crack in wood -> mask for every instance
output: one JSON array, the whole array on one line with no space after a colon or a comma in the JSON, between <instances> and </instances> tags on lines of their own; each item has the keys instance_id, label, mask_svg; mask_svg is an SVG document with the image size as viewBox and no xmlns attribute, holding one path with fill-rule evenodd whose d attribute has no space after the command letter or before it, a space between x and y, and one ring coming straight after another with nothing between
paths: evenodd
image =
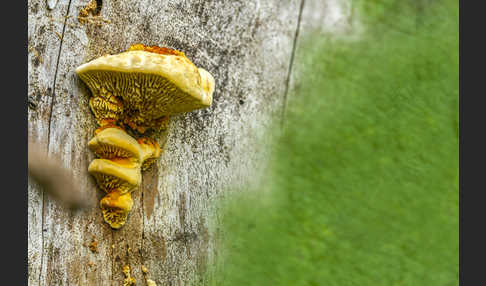
<instances>
[{"instance_id":1,"label":"crack in wood","mask_svg":"<svg viewBox=\"0 0 486 286\"><path fill-rule=\"evenodd\" d=\"M62 32L62 36L60 40L59 50L56 62L56 68L54 76L53 85L51 96L51 100L50 105L48 126L47 135L47 154L49 154L50 141L50 137L52 114L53 109L55 100L55 87L59 63L64 35L67 20L66 16L69 15L70 8L72 0L69 0L63 27ZM45 244L44 239L44 234L45 216L47 200L46 199L46 195L43 191L42 196L42 216L41 223L42 227L41 238L42 243L41 248L41 264L39 274L39 282L41 282L42 272L43 274L44 260L44 253L45 249L44 244Z\"/></svg>"},{"instance_id":2,"label":"crack in wood","mask_svg":"<svg viewBox=\"0 0 486 286\"><path fill-rule=\"evenodd\" d=\"M62 48L62 46L64 38L65 30L69 13L72 0L69 0L69 1L66 14L64 21L62 32L60 39L60 44L57 58L56 63L56 67L54 76L54 80L52 90L52 96L50 106L49 118L48 131L48 143L47 148L49 152L49 150L51 130L52 114L53 108L55 104L55 92L57 76L59 64Z\"/></svg>"},{"instance_id":3,"label":"crack in wood","mask_svg":"<svg viewBox=\"0 0 486 286\"><path fill-rule=\"evenodd\" d=\"M293 41L293 44L291 54L288 71L286 82L286 85L284 95L282 112L281 121L281 126L283 126L285 122L285 119L288 101L288 95L291 76L292 69L294 60L295 52L299 35L301 21L302 19L302 15L304 8L305 4L305 0L301 0L299 11L299 12L295 34Z\"/></svg>"}]
</instances>

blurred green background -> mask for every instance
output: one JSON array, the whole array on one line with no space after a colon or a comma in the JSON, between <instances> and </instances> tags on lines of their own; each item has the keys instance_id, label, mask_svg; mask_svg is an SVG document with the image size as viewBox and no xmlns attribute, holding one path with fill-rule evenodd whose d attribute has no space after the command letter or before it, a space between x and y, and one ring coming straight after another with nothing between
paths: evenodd
<instances>
[{"instance_id":1,"label":"blurred green background","mask_svg":"<svg viewBox=\"0 0 486 286\"><path fill-rule=\"evenodd\" d=\"M207 285L375 285L412 285L443 286L458 285L458 177L458 86L459 82L458 27L458 1L384 1L352 1L364 29L358 40L337 39L332 37L312 38L307 41L309 52L304 60L307 68L294 93L289 95L284 134L279 138L268 179L261 190L243 190L245 194L221 204L227 214L223 218L224 234L221 239L222 253L208 272Z\"/></svg>"}]
</instances>

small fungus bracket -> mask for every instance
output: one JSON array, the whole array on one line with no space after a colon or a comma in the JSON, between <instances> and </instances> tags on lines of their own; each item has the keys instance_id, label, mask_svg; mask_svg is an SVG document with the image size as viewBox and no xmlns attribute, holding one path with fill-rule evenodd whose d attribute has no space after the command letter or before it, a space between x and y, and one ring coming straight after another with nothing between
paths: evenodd
<instances>
[{"instance_id":1,"label":"small fungus bracket","mask_svg":"<svg viewBox=\"0 0 486 286\"><path fill-rule=\"evenodd\" d=\"M76 72L83 82L90 88L91 94L89 105L100 127L95 132L95 136L89 141L88 146L98 158L92 161L88 168L89 173L94 176L99 187L108 194L99 202L105 221L113 228L120 228L125 223L133 204L130 193L141 184L141 172L147 170L161 154L162 150L156 140L161 132L167 130L169 116L211 106L216 81L209 72L194 65L182 52L164 47L137 45L131 46L128 50L119 54L102 56L78 67Z\"/></svg>"}]
</instances>

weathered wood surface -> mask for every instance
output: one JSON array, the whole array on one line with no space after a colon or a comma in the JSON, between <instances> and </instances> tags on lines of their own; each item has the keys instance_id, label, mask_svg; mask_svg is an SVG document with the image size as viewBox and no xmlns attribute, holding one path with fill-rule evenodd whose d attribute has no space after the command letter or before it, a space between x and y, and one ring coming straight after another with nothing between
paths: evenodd
<instances>
[{"instance_id":1,"label":"weathered wood surface","mask_svg":"<svg viewBox=\"0 0 486 286\"><path fill-rule=\"evenodd\" d=\"M99 15L108 22L80 24L76 15L89 1L30 1L29 5L29 137L45 144L50 154L60 154L64 164L82 179L81 186L90 196L93 209L79 213L70 213L42 193L39 187L31 182L29 186L29 271L28 275L29 285L121 285L123 280L122 267L129 264L139 285L145 285L140 266L148 267L150 277L160 285L187 285L198 276L217 249L209 223L216 213L213 203L226 187L236 184L248 184L256 182L265 157L265 148L258 145L273 117L279 116L282 108L299 9L301 1L104 1ZM74 69L82 63L107 53L119 53L134 43L167 46L181 50L197 65L209 70L217 80L212 108L173 117L166 137L165 151L155 167L143 175L143 185L133 193L135 205L127 223L121 230L113 231L103 221L97 204L103 195L87 172L87 166L94 156L86 147L96 125L87 103L89 92L75 74ZM93 253L86 247L96 237L99 253Z\"/></svg>"},{"instance_id":2,"label":"weathered wood surface","mask_svg":"<svg viewBox=\"0 0 486 286\"><path fill-rule=\"evenodd\" d=\"M29 0L29 67L29 137L45 145L50 154L59 154L64 162L81 180L81 187L89 196L94 209L72 214L42 193L41 187L29 181L28 285L121 285L123 280L122 266L129 265L138 285L146 285L141 272L141 264L148 268L150 277L159 285L187 285L200 283L200 274L217 251L217 217L216 200L227 193L226 188L236 185L257 184L268 153L265 143L272 119L281 120L288 91L296 89L296 71L305 67L302 63L296 64L304 55L299 49L300 41L296 37L332 22L332 15L340 1L299 0L205 1L154 1L150 0L128 1L104 0L99 11L99 23L80 24L76 16L90 0ZM142 186L133 192L134 207L126 224L121 230L113 231L104 221L97 204L103 195L87 171L87 166L95 156L86 148L96 126L88 105L89 91L73 72L77 66L101 55L121 52L134 43L172 47L183 51L195 64L208 70L216 78L216 88L211 108L172 117L167 135L160 139L165 150L155 166L143 174ZM86 247L96 237L99 253L93 253Z\"/></svg>"}]
</instances>

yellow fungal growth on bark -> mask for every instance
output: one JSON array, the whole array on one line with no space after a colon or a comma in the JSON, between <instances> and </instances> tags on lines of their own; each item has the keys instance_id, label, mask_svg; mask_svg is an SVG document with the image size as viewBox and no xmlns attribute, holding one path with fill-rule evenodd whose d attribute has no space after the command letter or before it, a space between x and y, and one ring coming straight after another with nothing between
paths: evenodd
<instances>
[{"instance_id":1,"label":"yellow fungal growth on bark","mask_svg":"<svg viewBox=\"0 0 486 286\"><path fill-rule=\"evenodd\" d=\"M161 150L157 142L150 138L141 138L137 140L141 149L141 153L142 171L146 171L159 156L160 158Z\"/></svg>"},{"instance_id":2,"label":"yellow fungal growth on bark","mask_svg":"<svg viewBox=\"0 0 486 286\"><path fill-rule=\"evenodd\" d=\"M164 47L148 46L137 44L131 46L127 51L114 55L104 55L80 66L75 70L81 80L86 84L91 92L89 105L100 127L95 131L95 135L88 143L88 147L98 157L88 166L88 171L95 179L99 188L108 194L99 202L105 220L113 228L119 228L124 224L133 204L130 193L141 184L142 177L141 172L147 170L160 156L162 151L156 140L147 136L168 129L169 116L211 106L215 83L213 76L207 71L194 65L183 52Z\"/></svg>"},{"instance_id":3,"label":"yellow fungal growth on bark","mask_svg":"<svg viewBox=\"0 0 486 286\"><path fill-rule=\"evenodd\" d=\"M131 197L131 192L123 193L118 190L114 190L101 199L100 203L100 207L102 211L104 219L112 228L117 229L124 225L127 219L128 215L131 210L133 205L133 201Z\"/></svg>"},{"instance_id":4,"label":"yellow fungal growth on bark","mask_svg":"<svg viewBox=\"0 0 486 286\"><path fill-rule=\"evenodd\" d=\"M93 96L90 100L90 106L99 124L108 119L122 122L142 134L149 129L157 129L162 118L167 116L210 106L214 89L214 79L207 71L198 68L181 52L167 48L147 47L139 44L133 46L127 51L119 54L103 56L82 65L76 69L77 74L87 84Z\"/></svg>"},{"instance_id":5,"label":"yellow fungal growth on bark","mask_svg":"<svg viewBox=\"0 0 486 286\"><path fill-rule=\"evenodd\" d=\"M122 270L126 278L125 278L123 282L123 286L131 286L136 284L136 282L135 278L131 277L130 271L130 267L127 265L123 267L123 270Z\"/></svg>"},{"instance_id":6,"label":"yellow fungal growth on bark","mask_svg":"<svg viewBox=\"0 0 486 286\"><path fill-rule=\"evenodd\" d=\"M133 158L139 161L140 155L140 148L138 142L132 137L127 134L123 129L119 128L112 128L106 128L102 130L93 138L88 142L88 146L98 157L105 158L109 159L118 157L119 158Z\"/></svg>"},{"instance_id":7,"label":"yellow fungal growth on bark","mask_svg":"<svg viewBox=\"0 0 486 286\"><path fill-rule=\"evenodd\" d=\"M91 162L88 168L89 173L94 176L99 187L104 191L108 193L115 189L117 189L124 193L128 192L132 189L140 185L142 179L141 172L140 163L131 161L131 160L124 158L115 158L113 159L96 159Z\"/></svg>"},{"instance_id":8,"label":"yellow fungal growth on bark","mask_svg":"<svg viewBox=\"0 0 486 286\"><path fill-rule=\"evenodd\" d=\"M200 68L198 69L201 77L201 86L204 92L212 97L212 95L214 91L215 85L215 81L213 77L209 72L202 68Z\"/></svg>"},{"instance_id":9,"label":"yellow fungal growth on bark","mask_svg":"<svg viewBox=\"0 0 486 286\"><path fill-rule=\"evenodd\" d=\"M95 131L95 136L88 142L88 146L99 158L92 161L88 168L88 172L94 177L100 189L109 194L103 198L101 205L103 214L106 222L113 228L119 228L124 224L128 216L131 207L127 209L111 207L106 206L114 206L119 198L131 199L129 194L132 190L140 185L142 178L141 172L149 167L161 155L161 150L157 142L150 138L140 138L136 140L125 132L122 128L111 126L104 126ZM120 196L128 193L127 197L120 197Z\"/></svg>"}]
</instances>

